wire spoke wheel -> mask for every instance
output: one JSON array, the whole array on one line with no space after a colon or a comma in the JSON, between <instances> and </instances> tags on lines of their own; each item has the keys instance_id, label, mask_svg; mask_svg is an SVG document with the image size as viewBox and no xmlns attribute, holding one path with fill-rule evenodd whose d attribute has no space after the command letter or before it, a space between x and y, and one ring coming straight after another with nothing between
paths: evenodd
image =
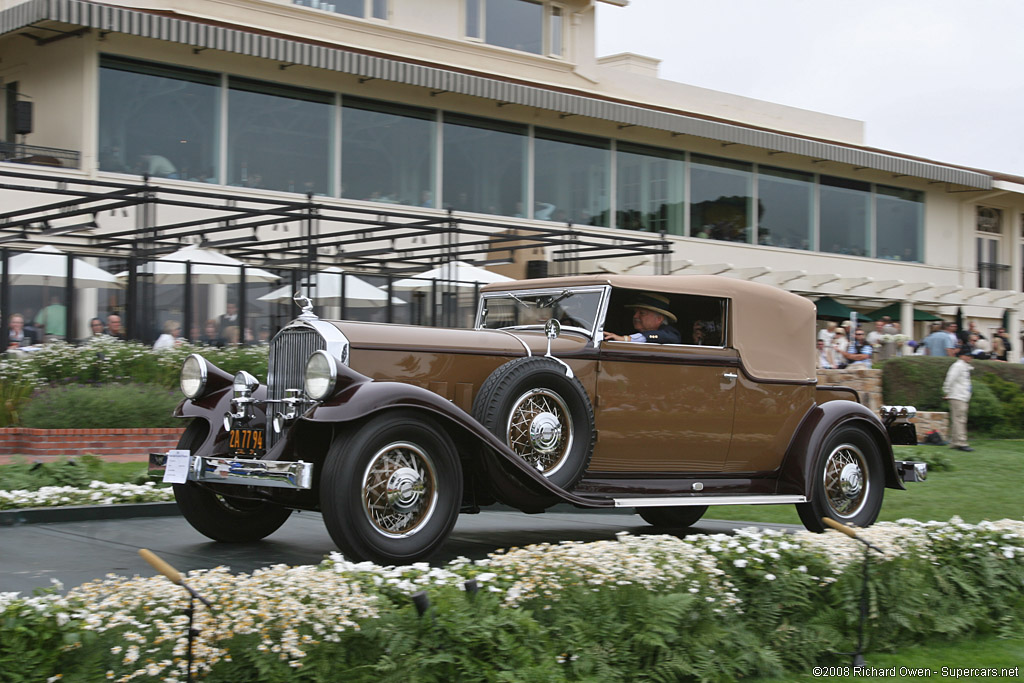
<instances>
[{"instance_id":1,"label":"wire spoke wheel","mask_svg":"<svg viewBox=\"0 0 1024 683\"><path fill-rule=\"evenodd\" d=\"M528 391L514 401L508 420L507 431L508 446L546 476L551 475L564 465L573 443L573 427L569 409L564 400L554 391L544 388L536 388Z\"/></svg>"},{"instance_id":2,"label":"wire spoke wheel","mask_svg":"<svg viewBox=\"0 0 1024 683\"><path fill-rule=\"evenodd\" d=\"M364 472L361 489L363 509L368 520L379 533L392 538L400 538L414 534L427 524L437 506L438 491L436 471L430 456L417 445L407 442L397 442L386 445L373 455Z\"/></svg>"},{"instance_id":3,"label":"wire spoke wheel","mask_svg":"<svg viewBox=\"0 0 1024 683\"><path fill-rule=\"evenodd\" d=\"M823 487L828 505L835 514L845 519L857 515L865 505L870 493L870 484L867 461L864 455L858 447L848 442L833 448L826 461L823 472Z\"/></svg>"}]
</instances>

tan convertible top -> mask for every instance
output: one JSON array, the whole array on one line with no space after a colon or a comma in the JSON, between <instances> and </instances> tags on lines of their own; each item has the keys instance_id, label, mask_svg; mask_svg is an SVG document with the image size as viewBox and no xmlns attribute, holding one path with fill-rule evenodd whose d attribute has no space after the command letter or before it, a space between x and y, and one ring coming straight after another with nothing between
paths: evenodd
<instances>
[{"instance_id":1,"label":"tan convertible top","mask_svg":"<svg viewBox=\"0 0 1024 683\"><path fill-rule=\"evenodd\" d=\"M614 288L730 298L732 340L747 370L757 378L785 380L806 380L815 378L814 337L816 310L812 301L770 285L711 275L666 275L662 276L586 275L514 281L488 285L482 288L482 292L593 285L610 285Z\"/></svg>"}]
</instances>

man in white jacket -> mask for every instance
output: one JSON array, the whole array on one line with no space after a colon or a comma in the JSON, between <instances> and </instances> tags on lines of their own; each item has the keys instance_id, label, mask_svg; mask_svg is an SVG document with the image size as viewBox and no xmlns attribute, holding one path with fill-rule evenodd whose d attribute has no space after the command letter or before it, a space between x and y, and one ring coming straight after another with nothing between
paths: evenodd
<instances>
[{"instance_id":1,"label":"man in white jacket","mask_svg":"<svg viewBox=\"0 0 1024 683\"><path fill-rule=\"evenodd\" d=\"M951 426L950 447L961 451L970 452L974 450L967 444L967 422L969 405L972 389L971 373L973 369L971 363L972 357L970 349L965 345L958 348L956 354L957 358L948 370L943 385L943 394L950 407L950 422Z\"/></svg>"}]
</instances>

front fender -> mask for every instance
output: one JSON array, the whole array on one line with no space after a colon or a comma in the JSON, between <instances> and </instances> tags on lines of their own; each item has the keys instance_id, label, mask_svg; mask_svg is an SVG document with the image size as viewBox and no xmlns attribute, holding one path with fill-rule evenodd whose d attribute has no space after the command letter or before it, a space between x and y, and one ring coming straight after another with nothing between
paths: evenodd
<instances>
[{"instance_id":1,"label":"front fender","mask_svg":"<svg viewBox=\"0 0 1024 683\"><path fill-rule=\"evenodd\" d=\"M835 400L813 406L808 412L790 443L781 469L777 493L782 494L803 495L810 498L812 491L812 471L815 455L820 452L826 439L837 428L853 423L867 432L877 445L882 458L887 488L904 489L897 470L892 449L886 429L878 416L865 406L848 400Z\"/></svg>"},{"instance_id":2,"label":"front fender","mask_svg":"<svg viewBox=\"0 0 1024 683\"><path fill-rule=\"evenodd\" d=\"M479 470L504 502L528 511L540 510L557 502L566 502L585 507L605 507L613 504L581 497L556 486L522 459L503 442L462 409L435 393L414 385L397 382L368 380L352 383L326 402L316 406L302 416L301 420L323 423L343 423L363 419L385 410L399 408L421 410L430 414L451 433L456 442L478 444L483 447L470 449L481 459ZM454 438L462 435L469 439Z\"/></svg>"},{"instance_id":3,"label":"front fender","mask_svg":"<svg viewBox=\"0 0 1024 683\"><path fill-rule=\"evenodd\" d=\"M201 446L197 449L197 453L204 454L227 451L227 432L222 428L224 415L230 411L230 404L234 393L231 386L210 393L195 400L184 398L174 410L173 416L177 418L190 418L207 420L209 427L206 438ZM251 423L255 427L265 427L266 418L264 409L256 405L254 409L254 418ZM267 390L262 384L252 395L259 401L266 400Z\"/></svg>"}]
</instances>

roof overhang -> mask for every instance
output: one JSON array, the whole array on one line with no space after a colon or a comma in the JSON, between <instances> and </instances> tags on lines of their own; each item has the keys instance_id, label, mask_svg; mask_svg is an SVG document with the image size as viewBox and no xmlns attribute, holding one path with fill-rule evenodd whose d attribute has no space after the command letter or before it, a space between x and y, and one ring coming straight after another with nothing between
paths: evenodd
<instances>
[{"instance_id":1,"label":"roof overhang","mask_svg":"<svg viewBox=\"0 0 1024 683\"><path fill-rule=\"evenodd\" d=\"M982 190L992 189L993 176L982 172L905 157L875 150L823 141L602 98L592 94L560 91L488 76L368 54L334 46L268 33L258 33L239 27L209 24L171 16L78 0L31 0L0 12L0 36L48 21L211 49L421 87L557 112L610 121L623 126L637 126L839 163ZM602 0L617 5L623 0Z\"/></svg>"}]
</instances>

